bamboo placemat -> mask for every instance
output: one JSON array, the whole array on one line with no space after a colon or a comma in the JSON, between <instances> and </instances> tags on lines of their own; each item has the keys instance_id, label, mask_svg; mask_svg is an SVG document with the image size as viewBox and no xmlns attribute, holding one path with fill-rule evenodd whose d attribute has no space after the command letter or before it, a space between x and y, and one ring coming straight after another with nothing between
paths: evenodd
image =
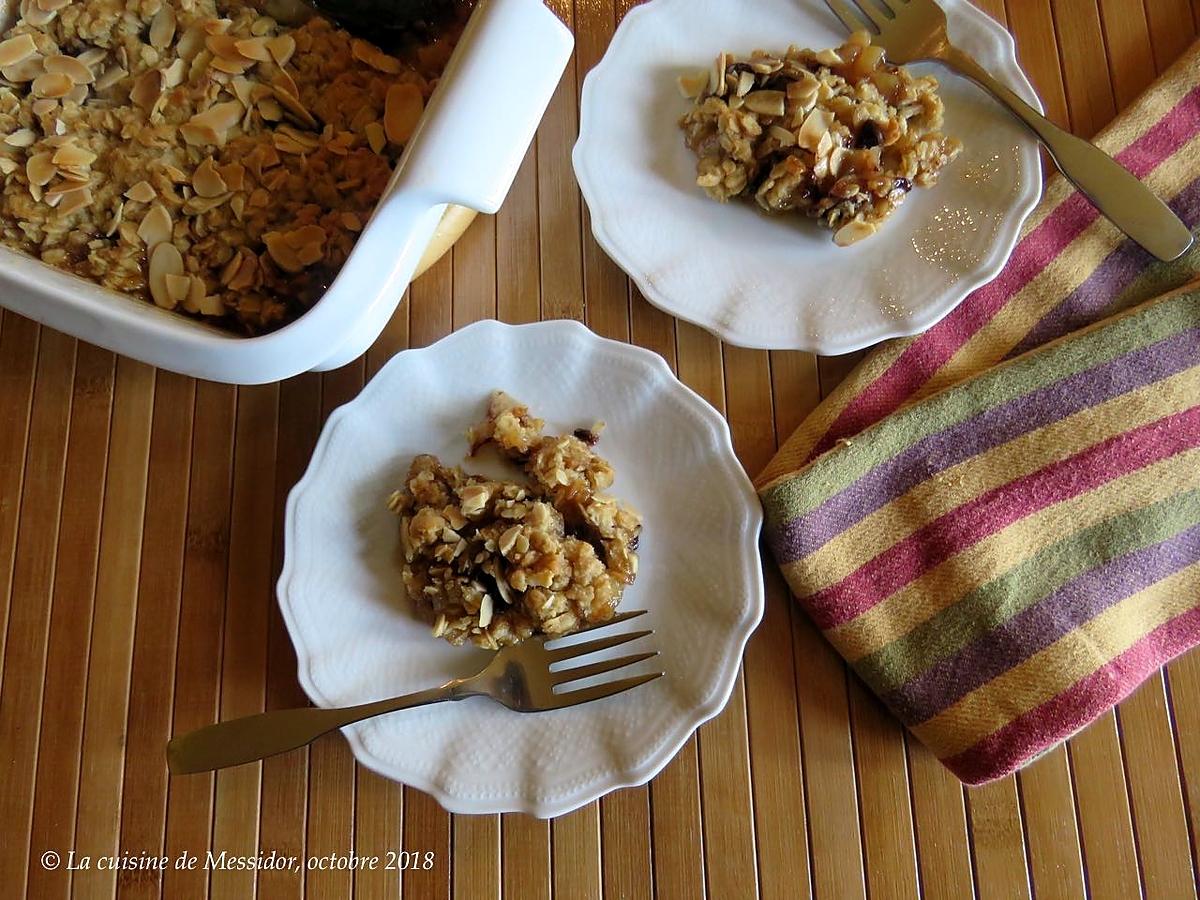
<instances>
[{"instance_id":1,"label":"bamboo placemat","mask_svg":"<svg viewBox=\"0 0 1200 900\"><path fill-rule=\"evenodd\" d=\"M337 372L239 390L154 371L4 313L0 325L0 648L0 801L6 835L0 846L0 880L6 895L62 896L383 897L664 897L1031 896L1194 897L1195 835L1200 804L1200 657L1181 658L1108 716L1016 777L967 791L880 709L789 599L779 576L769 573L767 620L752 641L732 701L649 786L621 791L551 824L517 816L450 817L428 798L357 767L337 735L299 753L209 777L167 779L162 749L169 734L225 717L304 701L294 679L295 660L273 600L282 500L304 467L325 415L350 397L398 348L422 346L475 319L580 318L601 334L653 348L730 420L741 459L752 474L856 361L734 349L649 307L595 244L569 167L582 77L602 54L627 0L552 0L579 36L577 53L501 214L478 220L452 252L411 289L408 301L369 356ZM1196 38L1200 0L978 0L985 10L1008 25L1051 117L1083 135L1093 135ZM95 860L115 853L202 856L209 850L234 856L274 851L300 857L432 850L436 861L430 870L289 873L194 869L157 873L98 871ZM46 870L40 857L73 850L94 859L88 871Z\"/></svg>"}]
</instances>

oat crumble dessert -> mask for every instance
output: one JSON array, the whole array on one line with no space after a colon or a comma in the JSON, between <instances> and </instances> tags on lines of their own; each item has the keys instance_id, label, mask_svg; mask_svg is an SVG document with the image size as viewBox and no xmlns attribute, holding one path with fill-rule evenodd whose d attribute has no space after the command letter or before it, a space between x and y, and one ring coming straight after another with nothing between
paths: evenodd
<instances>
[{"instance_id":1,"label":"oat crumble dessert","mask_svg":"<svg viewBox=\"0 0 1200 900\"><path fill-rule=\"evenodd\" d=\"M443 32L394 57L317 17L291 29L236 0L22 0L19 20L0 41L0 241L112 289L251 335L272 331L299 316L318 300L350 253L417 122L466 18L466 0Z\"/></svg>"},{"instance_id":2,"label":"oat crumble dessert","mask_svg":"<svg viewBox=\"0 0 1200 900\"><path fill-rule=\"evenodd\" d=\"M486 420L469 430L471 455L488 444L524 469L528 482L498 481L445 466L431 454L414 458L403 488L389 498L389 508L399 515L404 584L419 613L433 623L433 634L459 646L466 641L491 649L517 643L536 634L565 635L587 625L608 621L615 613L623 591L637 577L637 549L642 524L638 513L603 493L614 481L612 465L592 451L602 424L567 435L544 436L544 422L511 396L497 390L490 399Z\"/></svg>"},{"instance_id":3,"label":"oat crumble dessert","mask_svg":"<svg viewBox=\"0 0 1200 900\"><path fill-rule=\"evenodd\" d=\"M882 47L870 44L870 35L863 30L852 34L840 48L815 51L791 47L781 56L758 50L743 60L722 52L710 71L679 79L681 92L696 104L680 121L688 145L698 155L697 182L713 199L724 202L736 197L752 198L768 214L802 213L834 231L834 243L844 247L871 235L902 202L913 186L928 187L936 183L940 170L962 150L960 141L942 135L943 106L934 76L914 76L903 67L886 63Z\"/></svg>"}]
</instances>

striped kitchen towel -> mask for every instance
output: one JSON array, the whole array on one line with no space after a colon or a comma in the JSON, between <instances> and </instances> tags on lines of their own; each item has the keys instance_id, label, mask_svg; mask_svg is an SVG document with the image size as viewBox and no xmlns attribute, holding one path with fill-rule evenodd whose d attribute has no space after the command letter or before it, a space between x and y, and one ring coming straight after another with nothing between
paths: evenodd
<instances>
[{"instance_id":1,"label":"striped kitchen towel","mask_svg":"<svg viewBox=\"0 0 1200 900\"><path fill-rule=\"evenodd\" d=\"M1058 175L1049 184L1004 270L927 333L879 348L804 422L758 479L768 543L801 604L868 685L964 782L979 783L1007 774L1087 724L1171 658L1200 642L1200 280L1200 249L1169 265L1156 262L1108 223ZM1200 223L1200 50L1198 43L1097 140L1169 202L1194 231Z\"/></svg>"}]
</instances>

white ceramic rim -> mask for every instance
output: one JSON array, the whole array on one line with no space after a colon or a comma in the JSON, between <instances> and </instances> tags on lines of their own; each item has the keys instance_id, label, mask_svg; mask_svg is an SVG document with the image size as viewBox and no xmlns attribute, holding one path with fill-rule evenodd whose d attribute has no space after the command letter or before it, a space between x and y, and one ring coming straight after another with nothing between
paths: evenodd
<instances>
[{"instance_id":1,"label":"white ceramic rim","mask_svg":"<svg viewBox=\"0 0 1200 900\"><path fill-rule=\"evenodd\" d=\"M649 302L673 316L709 331L725 342L748 349L805 351L824 356L835 356L861 350L890 339L915 335L927 330L955 309L970 293L997 277L1013 252L1024 223L1039 202L1043 185L1039 144L1033 139L1023 149L1024 162L1030 175L999 222L992 252L978 264L974 272L959 279L945 292L939 303L930 304L900 319L890 328L881 323L876 329L848 339L807 335L804 344L763 342L738 329L695 314L685 303L677 303L646 275L647 265L638 262L613 234L606 221L612 218L595 186L603 176L597 169L600 161L591 159L585 151L595 94L612 63L614 47L620 47L642 18L649 16L655 4L671 0L649 0L627 12L600 62L586 75L581 94L579 135L572 154L574 169L590 213L593 236L602 249L626 272ZM966 0L938 0L949 14L973 18L993 35L1004 52L1004 65L991 73L1040 112L1044 111L1039 97L1017 61L1015 38L1001 25Z\"/></svg>"},{"instance_id":2,"label":"white ceramic rim","mask_svg":"<svg viewBox=\"0 0 1200 900\"><path fill-rule=\"evenodd\" d=\"M576 320L556 320L515 325L488 319L463 327L427 347L402 351L386 364L355 398L334 411L325 423L304 475L289 492L285 515L284 561L276 590L280 610L297 655L297 678L303 690L317 706L328 707L333 705L315 685L309 665L313 654L300 637L301 632L287 600L294 576L293 561L287 549L295 544L296 506L312 479L333 435L360 400L382 389L385 379L379 377L403 355L448 353L464 335L487 331L522 329L581 333L610 353L657 370L676 386L680 398L709 429L731 483L744 494L748 514L740 539L752 551L743 555L743 581L752 588L747 597L747 613L739 623L729 651L721 661L717 690L695 707L686 727L672 740L666 741L643 766L542 802L519 796L461 797L448 793L430 780L391 768L370 753L353 727L342 729L355 757L363 765L389 779L414 787L434 797L448 812L462 814L494 814L500 812L520 812L544 819L566 814L614 790L646 784L672 760L700 725L721 713L733 693L748 641L763 617L765 605L765 583L758 544L763 521L762 507L751 481L738 460L727 421L708 402L680 380L659 355L647 349L601 337Z\"/></svg>"}]
</instances>

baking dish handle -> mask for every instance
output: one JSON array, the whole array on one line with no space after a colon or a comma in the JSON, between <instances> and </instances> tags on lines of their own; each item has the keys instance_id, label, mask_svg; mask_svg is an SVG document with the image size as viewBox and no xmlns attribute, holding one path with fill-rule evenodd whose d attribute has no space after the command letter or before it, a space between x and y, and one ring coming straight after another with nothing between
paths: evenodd
<instances>
[{"instance_id":1,"label":"baking dish handle","mask_svg":"<svg viewBox=\"0 0 1200 900\"><path fill-rule=\"evenodd\" d=\"M396 308L448 203L488 213L496 213L509 189L574 48L572 34L540 0L484 0L476 10L400 162L389 189L330 293L322 302L346 303L348 313L358 305L355 327L339 341L336 351L314 368L321 372L344 365L364 353L380 334ZM356 283L367 284L367 276L389 257L393 260L386 284L362 310L363 298L354 296Z\"/></svg>"}]
</instances>

